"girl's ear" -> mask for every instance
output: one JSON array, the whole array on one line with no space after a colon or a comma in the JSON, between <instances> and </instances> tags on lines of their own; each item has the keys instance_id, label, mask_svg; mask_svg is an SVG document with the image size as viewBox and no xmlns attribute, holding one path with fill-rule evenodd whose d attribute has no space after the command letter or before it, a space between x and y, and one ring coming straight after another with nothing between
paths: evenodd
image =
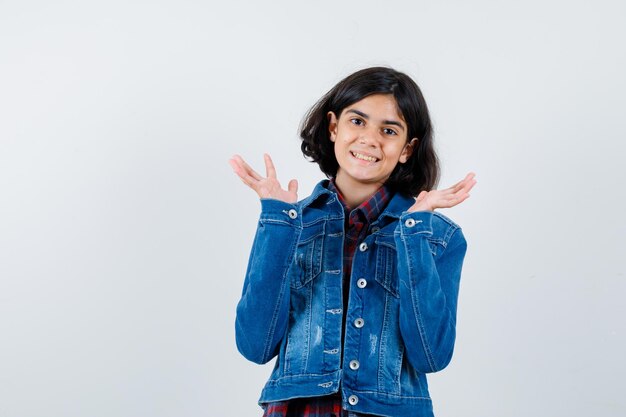
<instances>
[{"instance_id":1,"label":"girl's ear","mask_svg":"<svg viewBox=\"0 0 626 417\"><path fill-rule=\"evenodd\" d=\"M333 143L334 142L336 137L337 131L337 118L333 111L328 111L327 116L329 124L329 131L330 139Z\"/></svg>"},{"instance_id":2,"label":"girl's ear","mask_svg":"<svg viewBox=\"0 0 626 417\"><path fill-rule=\"evenodd\" d=\"M405 163L410 158L413 153L415 146L417 146L418 140L417 138L413 138L412 140L405 145L400 156L399 161L401 163Z\"/></svg>"}]
</instances>

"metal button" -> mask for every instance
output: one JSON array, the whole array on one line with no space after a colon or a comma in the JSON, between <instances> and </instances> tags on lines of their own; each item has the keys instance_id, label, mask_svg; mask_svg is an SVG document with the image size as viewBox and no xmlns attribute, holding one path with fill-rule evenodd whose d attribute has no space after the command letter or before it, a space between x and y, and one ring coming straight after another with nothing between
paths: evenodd
<instances>
[{"instance_id":1,"label":"metal button","mask_svg":"<svg viewBox=\"0 0 626 417\"><path fill-rule=\"evenodd\" d=\"M362 278L359 278L357 282L357 286L360 288L365 288L367 284L367 283L366 279Z\"/></svg>"},{"instance_id":2,"label":"metal button","mask_svg":"<svg viewBox=\"0 0 626 417\"><path fill-rule=\"evenodd\" d=\"M380 229L379 227L375 226L371 228L371 233L375 233L379 231Z\"/></svg>"},{"instance_id":3,"label":"metal button","mask_svg":"<svg viewBox=\"0 0 626 417\"><path fill-rule=\"evenodd\" d=\"M298 215L296 210L294 209L290 209L288 212L288 216L292 219L296 219Z\"/></svg>"},{"instance_id":4,"label":"metal button","mask_svg":"<svg viewBox=\"0 0 626 417\"><path fill-rule=\"evenodd\" d=\"M356 395L351 395L348 399L349 404L352 405L356 405L358 403L359 399Z\"/></svg>"},{"instance_id":5,"label":"metal button","mask_svg":"<svg viewBox=\"0 0 626 417\"><path fill-rule=\"evenodd\" d=\"M359 361L357 360L353 360L349 362L350 369L355 370L359 369L360 365Z\"/></svg>"},{"instance_id":6,"label":"metal button","mask_svg":"<svg viewBox=\"0 0 626 417\"><path fill-rule=\"evenodd\" d=\"M368 249L368 245L364 242L359 245L359 250L362 252L366 251Z\"/></svg>"},{"instance_id":7,"label":"metal button","mask_svg":"<svg viewBox=\"0 0 626 417\"><path fill-rule=\"evenodd\" d=\"M414 219L410 218L405 221L405 225L408 227L413 227L416 223Z\"/></svg>"},{"instance_id":8,"label":"metal button","mask_svg":"<svg viewBox=\"0 0 626 417\"><path fill-rule=\"evenodd\" d=\"M358 328L362 328L364 325L364 319L362 318L358 318L354 320L354 326Z\"/></svg>"}]
</instances>

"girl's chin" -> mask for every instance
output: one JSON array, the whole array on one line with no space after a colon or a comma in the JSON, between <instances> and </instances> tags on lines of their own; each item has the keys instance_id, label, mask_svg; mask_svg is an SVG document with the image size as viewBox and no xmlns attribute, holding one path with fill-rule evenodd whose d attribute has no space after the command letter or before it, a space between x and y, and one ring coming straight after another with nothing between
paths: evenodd
<instances>
[{"instance_id":1,"label":"girl's chin","mask_svg":"<svg viewBox=\"0 0 626 417\"><path fill-rule=\"evenodd\" d=\"M339 172L337 176L338 180L343 181L354 184L369 185L378 184L382 184L383 182L379 176L375 176L367 173L353 172L349 172L342 175Z\"/></svg>"}]
</instances>

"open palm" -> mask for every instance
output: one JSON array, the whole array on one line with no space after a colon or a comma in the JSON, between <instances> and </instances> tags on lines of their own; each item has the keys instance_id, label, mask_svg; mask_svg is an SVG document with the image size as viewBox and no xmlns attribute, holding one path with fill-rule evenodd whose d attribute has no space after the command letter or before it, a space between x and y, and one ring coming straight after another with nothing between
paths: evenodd
<instances>
[{"instance_id":1,"label":"open palm","mask_svg":"<svg viewBox=\"0 0 626 417\"><path fill-rule=\"evenodd\" d=\"M266 177L263 177L253 169L238 155L232 157L229 162L235 173L243 182L257 193L260 198L269 198L278 200L289 203L293 203L297 202L297 192L298 184L296 180L292 179L288 184L287 190L283 189L277 179L276 171L270 156L264 153L264 158L266 169Z\"/></svg>"},{"instance_id":2,"label":"open palm","mask_svg":"<svg viewBox=\"0 0 626 417\"><path fill-rule=\"evenodd\" d=\"M441 190L422 191L417 197L414 205L409 208L408 212L421 211L432 211L438 208L449 208L459 204L469 197L469 192L476 183L477 182L474 178L475 174L470 172L466 176L465 178L447 189Z\"/></svg>"}]
</instances>

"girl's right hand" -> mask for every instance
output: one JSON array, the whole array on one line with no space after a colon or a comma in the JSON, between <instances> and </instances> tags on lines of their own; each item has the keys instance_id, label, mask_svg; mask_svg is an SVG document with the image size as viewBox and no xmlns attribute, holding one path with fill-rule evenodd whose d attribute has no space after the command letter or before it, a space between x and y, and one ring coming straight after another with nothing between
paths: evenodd
<instances>
[{"instance_id":1,"label":"girl's right hand","mask_svg":"<svg viewBox=\"0 0 626 417\"><path fill-rule=\"evenodd\" d=\"M469 172L465 178L452 186L444 190L440 190L422 191L417 197L415 202L408 210L409 212L420 211L433 211L438 208L448 208L453 207L461 203L469 197L469 192L477 182L474 178L476 173Z\"/></svg>"},{"instance_id":2,"label":"girl's right hand","mask_svg":"<svg viewBox=\"0 0 626 417\"><path fill-rule=\"evenodd\" d=\"M260 198L267 198L274 199L289 203L293 203L297 202L297 193L298 183L294 178L289 182L287 191L283 189L276 177L276 172L272 160L268 154L264 154L264 159L266 167L266 173L267 177L262 177L255 171L238 155L235 155L228 161L235 173L243 182L257 193Z\"/></svg>"}]
</instances>

